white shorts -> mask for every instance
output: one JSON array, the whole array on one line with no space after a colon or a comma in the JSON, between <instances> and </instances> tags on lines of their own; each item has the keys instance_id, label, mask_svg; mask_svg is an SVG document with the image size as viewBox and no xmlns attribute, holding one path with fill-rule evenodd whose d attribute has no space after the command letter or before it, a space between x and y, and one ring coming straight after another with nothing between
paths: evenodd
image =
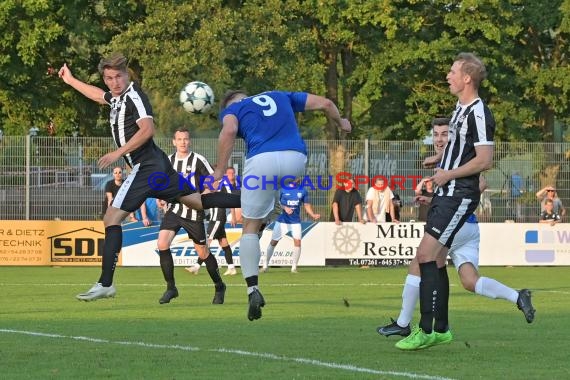
<instances>
[{"instance_id":1,"label":"white shorts","mask_svg":"<svg viewBox=\"0 0 570 380\"><path fill-rule=\"evenodd\" d=\"M302 229L300 223L289 224L276 221L273 229L272 236L272 240L278 241L289 232L291 232L292 237L297 240L301 240L302 236Z\"/></svg>"},{"instance_id":2,"label":"white shorts","mask_svg":"<svg viewBox=\"0 0 570 380\"><path fill-rule=\"evenodd\" d=\"M457 233L448 252L449 257L451 258L456 269L459 270L460 266L465 263L471 263L476 269L478 268L480 235L480 231L478 223L467 223L466 221Z\"/></svg>"},{"instance_id":3,"label":"white shorts","mask_svg":"<svg viewBox=\"0 0 570 380\"><path fill-rule=\"evenodd\" d=\"M282 180L289 182L293 179L304 175L307 157L302 153L295 151L278 151L262 153L246 160L241 185L241 207L243 217L250 219L264 219L273 211L276 198L282 185Z\"/></svg>"}]
</instances>

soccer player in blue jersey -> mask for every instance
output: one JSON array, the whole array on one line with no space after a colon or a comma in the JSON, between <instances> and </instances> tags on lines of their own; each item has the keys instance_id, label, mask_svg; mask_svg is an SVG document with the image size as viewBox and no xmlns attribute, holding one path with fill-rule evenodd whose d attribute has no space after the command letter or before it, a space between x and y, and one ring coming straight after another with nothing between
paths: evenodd
<instances>
[{"instance_id":1,"label":"soccer player in blue jersey","mask_svg":"<svg viewBox=\"0 0 570 380\"><path fill-rule=\"evenodd\" d=\"M153 138L155 131L152 109L148 98L138 85L130 80L126 57L118 52L101 60L98 69L108 90L104 90L75 78L66 64L60 68L58 75L64 82L88 98L100 104L104 104L110 107L110 129L117 148L101 157L98 161L99 168L107 168L122 157L132 170L121 186L104 216L105 236L102 259L102 270L98 281L87 291L76 296L78 300L88 301L115 296L116 292L113 282L117 259L122 246L122 236L121 221L128 215L136 210L150 197L168 201L176 200L195 210L200 210L215 207L240 207L239 197L229 194L214 193L201 195L188 186L180 186L178 173L174 170L167 156L154 142Z\"/></svg>"},{"instance_id":2,"label":"soccer player in blue jersey","mask_svg":"<svg viewBox=\"0 0 570 380\"><path fill-rule=\"evenodd\" d=\"M259 264L261 253L258 233L267 216L272 212L280 184L284 178L296 178L304 175L307 156L306 147L296 122L295 114L301 112L319 110L324 112L330 124L347 132L352 130L349 120L342 118L334 102L324 97L303 92L270 91L251 96L240 90L228 92L222 100L220 118L222 125L218 147L218 163L213 175L216 181L222 180L225 167L229 161L236 138L240 137L245 141L247 149L242 181L241 204L243 220L243 230L240 242L240 261L243 276L247 284L247 291L249 300L248 319L252 321L261 318L261 308L266 304L258 285ZM214 181L214 187L220 184Z\"/></svg>"},{"instance_id":3,"label":"soccer player in blue jersey","mask_svg":"<svg viewBox=\"0 0 570 380\"><path fill-rule=\"evenodd\" d=\"M448 253L457 271L463 287L470 292L493 299L502 299L512 302L522 310L528 323L532 322L534 318L534 310L531 303L530 292L526 289L517 291L492 278L481 276L478 271L480 234L477 218L472 213L457 234L450 248ZM402 304L399 316L389 324L377 328L378 333L385 336L397 335L408 336L411 332L410 324L419 298L420 270L418 261L415 257L409 266L402 294ZM432 124L434 149L438 153L442 152L448 140L449 119L443 118L435 118ZM415 201L429 206L432 196L418 195ZM445 270L447 255L441 254L437 259L438 268ZM481 193L486 189L486 181L481 176L479 184ZM453 336L449 333L445 335L448 340L439 341L438 344L450 342Z\"/></svg>"},{"instance_id":4,"label":"soccer player in blue jersey","mask_svg":"<svg viewBox=\"0 0 570 380\"><path fill-rule=\"evenodd\" d=\"M279 201L282 211L275 223L273 228L272 239L269 244L266 251L266 259L261 271L266 272L275 248L281 238L290 231L294 242L291 271L293 273L297 273L297 267L301 252L302 227L301 226L301 206L303 206L308 215L315 220L320 219L320 214L315 214L309 200L309 195L306 189L300 186L300 181L290 183L290 185L281 189Z\"/></svg>"}]
</instances>

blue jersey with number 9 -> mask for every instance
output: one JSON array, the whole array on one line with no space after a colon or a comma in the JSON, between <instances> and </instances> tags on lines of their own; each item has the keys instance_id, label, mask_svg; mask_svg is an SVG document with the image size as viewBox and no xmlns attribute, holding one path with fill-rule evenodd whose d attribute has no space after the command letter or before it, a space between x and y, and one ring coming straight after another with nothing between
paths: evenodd
<instances>
[{"instance_id":1,"label":"blue jersey with number 9","mask_svg":"<svg viewBox=\"0 0 570 380\"><path fill-rule=\"evenodd\" d=\"M233 103L223 110L219 116L221 121L227 115L234 115L238 120L238 130L237 135L246 142L246 158L250 158L260 153L278 151L292 150L307 154L306 146L300 134L294 113L304 112L308 94L304 92L269 91L245 98L238 102Z\"/></svg>"}]
</instances>

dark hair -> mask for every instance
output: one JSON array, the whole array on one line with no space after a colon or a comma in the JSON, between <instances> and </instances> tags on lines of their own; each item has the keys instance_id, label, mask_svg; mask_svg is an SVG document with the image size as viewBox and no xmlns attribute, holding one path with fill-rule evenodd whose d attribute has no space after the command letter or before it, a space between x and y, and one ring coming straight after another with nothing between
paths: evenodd
<instances>
[{"instance_id":1,"label":"dark hair","mask_svg":"<svg viewBox=\"0 0 570 380\"><path fill-rule=\"evenodd\" d=\"M98 70L101 75L103 75L105 69L112 69L117 70L128 73L127 66L127 59L121 52L116 52L107 57L102 58L98 66Z\"/></svg>"},{"instance_id":2,"label":"dark hair","mask_svg":"<svg viewBox=\"0 0 570 380\"><path fill-rule=\"evenodd\" d=\"M191 135L189 129L185 127L179 127L174 131L173 135L173 139L176 134L176 133L180 132L183 133L187 133L189 138L191 137Z\"/></svg>"},{"instance_id":3,"label":"dark hair","mask_svg":"<svg viewBox=\"0 0 570 380\"><path fill-rule=\"evenodd\" d=\"M478 89L482 81L487 77L487 73L486 68L482 61L475 54L471 53L459 53L455 59L455 61L462 62L461 69L462 72L470 76L474 84L474 87Z\"/></svg>"},{"instance_id":4,"label":"dark hair","mask_svg":"<svg viewBox=\"0 0 570 380\"><path fill-rule=\"evenodd\" d=\"M431 123L432 128L437 125L449 125L451 120L450 118L444 117L437 117L433 119Z\"/></svg>"},{"instance_id":5,"label":"dark hair","mask_svg":"<svg viewBox=\"0 0 570 380\"><path fill-rule=\"evenodd\" d=\"M247 93L243 90L228 90L224 95L220 103L220 110L224 110L227 106L236 96L241 95L247 96Z\"/></svg>"}]
</instances>

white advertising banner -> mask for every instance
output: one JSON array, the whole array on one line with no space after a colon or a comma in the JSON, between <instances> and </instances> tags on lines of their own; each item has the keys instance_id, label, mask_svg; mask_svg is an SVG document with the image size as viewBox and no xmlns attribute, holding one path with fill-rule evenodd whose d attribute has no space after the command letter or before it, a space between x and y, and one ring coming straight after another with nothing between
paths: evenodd
<instances>
[{"instance_id":1,"label":"white advertising banner","mask_svg":"<svg viewBox=\"0 0 570 380\"><path fill-rule=\"evenodd\" d=\"M565 266L570 265L570 224L563 223L552 226L548 224L532 223L526 224L504 223L491 224L481 223L480 228L481 232L480 255L480 265L497 266Z\"/></svg>"},{"instance_id":2,"label":"white advertising banner","mask_svg":"<svg viewBox=\"0 0 570 380\"><path fill-rule=\"evenodd\" d=\"M390 266L407 265L415 256L420 241L423 235L423 223L377 224L344 223L339 226L330 222L303 223L302 251L299 266L348 265ZM481 223L480 265L497 266L513 265L518 266L555 265L570 265L570 224L560 224L553 226L541 224L519 224L511 223L491 224ZM144 227L137 222L123 227L124 231L122 262L122 266L159 266L159 259L156 244L158 233L158 226ZM173 242L171 249L176 266L187 266L196 262L197 255L192 242L182 229ZM280 240L274 251L270 264L274 266L291 266L294 243L291 236L287 235ZM241 236L241 226L233 229L228 223L226 227L227 237L232 247L234 263L239 266L239 240ZM260 265L264 263L266 249L271 239L273 224L264 231L260 242L262 254ZM225 265L224 253L219 247L217 241L213 241L210 250L216 257L220 265Z\"/></svg>"},{"instance_id":3,"label":"white advertising banner","mask_svg":"<svg viewBox=\"0 0 570 380\"><path fill-rule=\"evenodd\" d=\"M160 266L156 242L160 226L143 227L141 223L132 223L123 227L123 248L121 254L123 266ZM302 241L302 254L299 262L299 266L321 266L325 265L324 233L312 230L320 224L314 223L302 223L303 236ZM185 230L181 229L176 236L171 246L171 250L175 266L188 266L196 263L198 257L193 242L188 236ZM294 243L289 233L279 241L273 253L270 265L279 266L291 266L292 258ZM240 266L239 251L240 247L239 240L241 236L241 225L232 228L230 224L226 224L226 235L232 249L234 265ZM264 232L260 240L262 254L260 265L264 263L266 249L271 240L273 223ZM217 240L213 240L210 246L210 251L217 258L219 265L225 266L226 262L223 251L219 246Z\"/></svg>"}]
</instances>

